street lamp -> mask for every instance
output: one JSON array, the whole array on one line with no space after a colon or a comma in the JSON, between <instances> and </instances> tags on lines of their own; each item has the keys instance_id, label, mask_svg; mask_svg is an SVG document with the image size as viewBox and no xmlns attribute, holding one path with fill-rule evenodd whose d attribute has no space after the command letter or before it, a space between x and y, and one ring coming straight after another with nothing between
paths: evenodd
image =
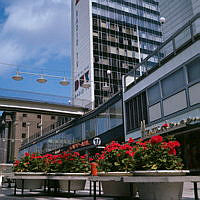
<instances>
[{"instance_id":1,"label":"street lamp","mask_svg":"<svg viewBox=\"0 0 200 200\"><path fill-rule=\"evenodd\" d=\"M64 77L63 80L62 79L59 83L64 86L66 86L70 83L66 80L66 77Z\"/></svg>"},{"instance_id":2,"label":"street lamp","mask_svg":"<svg viewBox=\"0 0 200 200\"><path fill-rule=\"evenodd\" d=\"M16 75L12 76L12 79L18 81L23 80L23 78L17 70Z\"/></svg>"},{"instance_id":3,"label":"street lamp","mask_svg":"<svg viewBox=\"0 0 200 200\"><path fill-rule=\"evenodd\" d=\"M165 17L160 17L160 21L161 25L165 23L166 21Z\"/></svg>"},{"instance_id":4,"label":"street lamp","mask_svg":"<svg viewBox=\"0 0 200 200\"><path fill-rule=\"evenodd\" d=\"M164 17L160 17L160 21L161 27L162 39L161 37L162 41L163 43L163 25L166 21L166 18Z\"/></svg>"},{"instance_id":5,"label":"street lamp","mask_svg":"<svg viewBox=\"0 0 200 200\"><path fill-rule=\"evenodd\" d=\"M137 40L138 52L138 56L139 62L140 64L142 60L141 57L140 44L140 37L139 39L140 34L139 36L139 30L138 25L136 25L136 30ZM144 69L143 71L141 64L139 68L140 76L142 76Z\"/></svg>"},{"instance_id":6,"label":"street lamp","mask_svg":"<svg viewBox=\"0 0 200 200\"><path fill-rule=\"evenodd\" d=\"M28 129L27 134L28 142L29 144L30 131L30 127L31 123L29 122L26 123Z\"/></svg>"},{"instance_id":7,"label":"street lamp","mask_svg":"<svg viewBox=\"0 0 200 200\"><path fill-rule=\"evenodd\" d=\"M47 78L46 80L43 75L39 75L41 76L37 79L37 82L42 83L46 83L47 82Z\"/></svg>"},{"instance_id":8,"label":"street lamp","mask_svg":"<svg viewBox=\"0 0 200 200\"><path fill-rule=\"evenodd\" d=\"M111 70L107 70L108 80L108 84L106 81L102 88L104 91L108 91L109 92L109 96L110 98L111 88L111 79L110 81L111 77L110 78L111 74Z\"/></svg>"},{"instance_id":9,"label":"street lamp","mask_svg":"<svg viewBox=\"0 0 200 200\"><path fill-rule=\"evenodd\" d=\"M41 130L41 137L43 134L43 118L41 114L41 118L39 126Z\"/></svg>"},{"instance_id":10,"label":"street lamp","mask_svg":"<svg viewBox=\"0 0 200 200\"><path fill-rule=\"evenodd\" d=\"M24 79L22 75L22 74L26 74L36 76L41 76L35 80L39 83L46 83L47 81L48 80L44 77L60 78L62 78L62 80L58 83L63 86L67 86L69 83L66 79L66 77L57 76L53 75L45 74L40 74L36 73L28 72L17 71L15 76L14 74L12 77L13 80L19 81Z\"/></svg>"}]
</instances>

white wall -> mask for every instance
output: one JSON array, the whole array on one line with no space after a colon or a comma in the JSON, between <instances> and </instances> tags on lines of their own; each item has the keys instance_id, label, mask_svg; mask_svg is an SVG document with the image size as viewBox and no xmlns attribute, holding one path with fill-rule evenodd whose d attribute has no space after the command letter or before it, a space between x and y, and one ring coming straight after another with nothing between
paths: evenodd
<instances>
[{"instance_id":1,"label":"white wall","mask_svg":"<svg viewBox=\"0 0 200 200\"><path fill-rule=\"evenodd\" d=\"M73 76L74 81L79 81L82 76L84 76L84 80L86 78L84 75L88 70L89 72L89 82L91 85L91 87L86 89L82 87L79 86L77 90L75 92L75 83L73 83L73 92L74 104L84 106L84 104L87 104L89 100L90 101L94 101L94 92L93 71L92 48L92 22L91 5L91 1L89 0L81 0L75 5L76 1L72 0L72 30L73 28L72 35L72 45L74 46L72 52L73 60L72 58ZM87 100L88 100L88 101L83 103L84 102L80 99ZM77 65L78 62L78 67Z\"/></svg>"}]
</instances>

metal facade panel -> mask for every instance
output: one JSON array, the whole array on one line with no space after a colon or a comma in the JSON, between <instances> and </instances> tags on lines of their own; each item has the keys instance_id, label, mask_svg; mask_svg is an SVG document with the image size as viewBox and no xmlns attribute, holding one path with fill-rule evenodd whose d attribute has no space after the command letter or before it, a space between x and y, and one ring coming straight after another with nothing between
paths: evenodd
<instances>
[{"instance_id":1,"label":"metal facade panel","mask_svg":"<svg viewBox=\"0 0 200 200\"><path fill-rule=\"evenodd\" d=\"M187 107L186 96L185 91L182 91L168 98L163 101L163 105L164 115L166 116L181 110Z\"/></svg>"}]
</instances>

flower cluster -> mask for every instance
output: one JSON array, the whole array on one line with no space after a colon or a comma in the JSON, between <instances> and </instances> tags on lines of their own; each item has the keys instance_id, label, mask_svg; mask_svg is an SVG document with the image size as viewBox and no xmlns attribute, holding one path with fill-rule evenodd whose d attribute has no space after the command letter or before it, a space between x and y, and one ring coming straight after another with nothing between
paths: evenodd
<instances>
[{"instance_id":1,"label":"flower cluster","mask_svg":"<svg viewBox=\"0 0 200 200\"><path fill-rule=\"evenodd\" d=\"M149 140L144 142L142 141L137 142L135 148L135 153L134 157L135 163L135 169L138 170L179 170L183 168L182 159L177 154L176 147L180 147L180 143L172 138L168 138L165 142L162 137L158 135L159 136L154 136L150 139Z\"/></svg>"},{"instance_id":2,"label":"flower cluster","mask_svg":"<svg viewBox=\"0 0 200 200\"><path fill-rule=\"evenodd\" d=\"M87 155L81 155L77 152L64 152L56 155L50 154L43 155L35 154L24 153L26 154L19 160L14 161L14 171L17 172L46 172L50 173L59 172L68 173L68 172L72 173L79 172L89 172L90 170L90 165L89 160Z\"/></svg>"},{"instance_id":3,"label":"flower cluster","mask_svg":"<svg viewBox=\"0 0 200 200\"><path fill-rule=\"evenodd\" d=\"M108 172L111 171L129 171L133 169L134 167L134 158L133 160L134 154L133 147L129 145L129 143L120 144L114 141L113 142L105 147L101 154L96 155L98 164L99 166L99 170L102 171Z\"/></svg>"},{"instance_id":4,"label":"flower cluster","mask_svg":"<svg viewBox=\"0 0 200 200\"><path fill-rule=\"evenodd\" d=\"M164 142L163 136L157 135L146 141L140 140L135 142L131 137L127 143L121 144L113 141L111 144L107 145L102 153L98 155L97 161L99 165L100 170L108 172L111 171L123 171L146 170L169 170L182 169L183 165L182 160L177 154L176 147L180 147L180 143L172 138L167 138Z\"/></svg>"},{"instance_id":5,"label":"flower cluster","mask_svg":"<svg viewBox=\"0 0 200 200\"><path fill-rule=\"evenodd\" d=\"M44 169L43 160L42 156L41 156L38 154L33 154L25 153L24 158L23 156L20 160L16 160L14 163L14 171L17 172L42 172Z\"/></svg>"},{"instance_id":6,"label":"flower cluster","mask_svg":"<svg viewBox=\"0 0 200 200\"><path fill-rule=\"evenodd\" d=\"M57 172L70 173L89 172L91 168L89 163L96 161L98 165L98 170L107 172L116 171L123 171L130 172L136 170L178 170L183 168L182 160L177 154L177 150L180 146L179 142L174 140L172 137L164 139L161 135L157 135L148 140L144 141L143 140L135 141L131 138L125 143L121 144L117 142L113 141L105 147L101 153L97 153L91 158L87 155L81 155L77 152L63 152L57 155L49 154L43 155L26 153L21 159L14 162L14 172L45 172L52 173Z\"/></svg>"}]
</instances>

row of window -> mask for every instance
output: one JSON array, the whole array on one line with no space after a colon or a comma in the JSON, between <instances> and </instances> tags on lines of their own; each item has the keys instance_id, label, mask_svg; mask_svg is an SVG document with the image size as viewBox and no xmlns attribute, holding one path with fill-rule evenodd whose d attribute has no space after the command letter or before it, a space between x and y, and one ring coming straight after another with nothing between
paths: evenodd
<instances>
[{"instance_id":1,"label":"row of window","mask_svg":"<svg viewBox=\"0 0 200 200\"><path fill-rule=\"evenodd\" d=\"M137 43L136 39L133 39L124 37L120 37L116 35L111 34L104 32L102 32L94 30L93 29L93 33L94 39L101 39L105 41L114 43L118 43L128 46L136 46L137 48Z\"/></svg>"},{"instance_id":2,"label":"row of window","mask_svg":"<svg viewBox=\"0 0 200 200\"><path fill-rule=\"evenodd\" d=\"M128 131L141 127L141 122L144 121L145 121L146 125L148 123L147 108L146 92L142 92L141 94L137 95L137 96L130 99L125 103L126 111L126 123L127 131Z\"/></svg>"},{"instance_id":3,"label":"row of window","mask_svg":"<svg viewBox=\"0 0 200 200\"><path fill-rule=\"evenodd\" d=\"M188 74L184 73L184 68L182 68L176 71L160 81L161 85L158 83L154 84L153 86L148 89L148 97L149 105L151 105L157 103L161 98L165 98L168 97L178 91L182 89L189 83L199 79L200 77L200 58L198 58L186 65L186 69L187 73Z\"/></svg>"},{"instance_id":4,"label":"row of window","mask_svg":"<svg viewBox=\"0 0 200 200\"><path fill-rule=\"evenodd\" d=\"M27 113L23 113L22 115L24 118L28 117L28 114ZM52 120L55 120L55 116L50 116L51 121ZM37 118L40 119L41 119L41 115L37 115Z\"/></svg>"},{"instance_id":5,"label":"row of window","mask_svg":"<svg viewBox=\"0 0 200 200\"><path fill-rule=\"evenodd\" d=\"M110 29L116 31L117 31L128 34L132 35L136 35L136 30L134 28L120 25L116 24L118 23L110 22L106 20L100 19L102 20L95 18L93 18L93 26L101 27L103 28Z\"/></svg>"},{"instance_id":6,"label":"row of window","mask_svg":"<svg viewBox=\"0 0 200 200\"><path fill-rule=\"evenodd\" d=\"M22 122L22 127L26 127L30 126L30 123L28 122ZM37 128L41 128L41 123L37 123L37 127L36 125Z\"/></svg>"},{"instance_id":7,"label":"row of window","mask_svg":"<svg viewBox=\"0 0 200 200\"><path fill-rule=\"evenodd\" d=\"M125 49L120 48L107 45L101 45L97 43L94 43L93 48L94 46L94 50L99 51L101 51L105 53L109 53L118 55L132 58L133 57L137 59L139 58L138 52Z\"/></svg>"},{"instance_id":8,"label":"row of window","mask_svg":"<svg viewBox=\"0 0 200 200\"><path fill-rule=\"evenodd\" d=\"M117 9L122 10L125 12L132 13L154 20L158 20L158 6L156 5L148 4L145 2L140 1L136 2L136 0L133 0L127 4L124 3L127 1L121 2L117 1L117 2L106 0L99 1L97 0L93 0L93 2L95 2L100 5L104 5L104 6L113 8ZM155 12L150 12L152 11L157 11Z\"/></svg>"},{"instance_id":9,"label":"row of window","mask_svg":"<svg viewBox=\"0 0 200 200\"><path fill-rule=\"evenodd\" d=\"M108 18L124 22L128 24L137 24L137 25L147 29L154 30L160 32L160 24L156 24L154 20L151 20L151 22L143 19L140 19L136 16L138 15L133 15L129 13L120 14L119 11L110 11L102 9L96 8L98 7L93 7L93 14L99 15Z\"/></svg>"}]
</instances>

